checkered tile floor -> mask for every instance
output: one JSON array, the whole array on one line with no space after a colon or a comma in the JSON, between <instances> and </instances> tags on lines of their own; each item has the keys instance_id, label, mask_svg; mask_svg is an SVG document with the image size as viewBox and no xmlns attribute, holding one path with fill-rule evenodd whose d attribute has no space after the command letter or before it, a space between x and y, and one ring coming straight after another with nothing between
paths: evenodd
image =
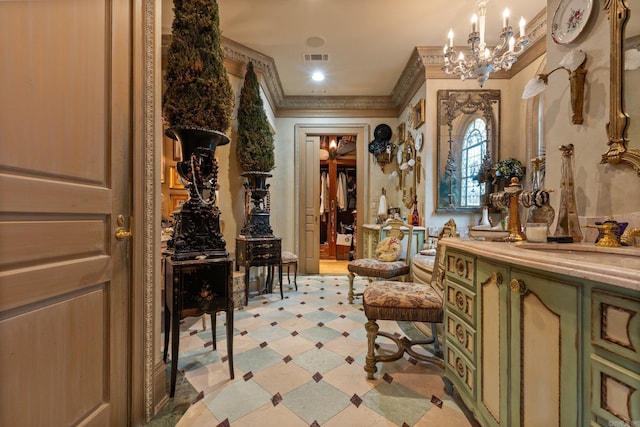
<instances>
[{"instance_id":1,"label":"checkered tile floor","mask_svg":"<svg viewBox=\"0 0 640 427\"><path fill-rule=\"evenodd\" d=\"M298 292L285 286L285 299L281 301L279 292L251 298L247 307L234 313L234 354L235 380L229 380L226 352L224 313L219 314L217 320L217 350L212 351L209 320L204 331L201 319L187 318L182 325L178 367L200 395L178 422L178 426L259 426L263 427L324 426L472 426L456 403L444 391L444 385L437 368L406 356L398 361L379 364L375 380L367 380L363 369L366 352L365 318L359 299L352 306L347 303L347 276L315 276L298 276ZM417 332L410 323L379 322L381 330L403 334ZM395 351L392 342L379 338L382 350ZM358 288L363 288L365 281L356 279Z\"/></svg>"}]
</instances>

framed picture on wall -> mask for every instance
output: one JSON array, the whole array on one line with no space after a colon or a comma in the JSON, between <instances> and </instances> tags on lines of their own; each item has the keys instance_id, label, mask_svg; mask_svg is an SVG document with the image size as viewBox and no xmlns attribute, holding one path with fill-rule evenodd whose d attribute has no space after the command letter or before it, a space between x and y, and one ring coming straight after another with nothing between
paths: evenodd
<instances>
[{"instance_id":1,"label":"framed picture on wall","mask_svg":"<svg viewBox=\"0 0 640 427\"><path fill-rule=\"evenodd\" d=\"M170 214L172 214L184 204L188 199L188 194L170 194Z\"/></svg>"},{"instance_id":2,"label":"framed picture on wall","mask_svg":"<svg viewBox=\"0 0 640 427\"><path fill-rule=\"evenodd\" d=\"M174 189L184 189L185 187L183 186L176 168L175 166L170 166L169 168L170 172L169 177L169 188Z\"/></svg>"},{"instance_id":3,"label":"framed picture on wall","mask_svg":"<svg viewBox=\"0 0 640 427\"><path fill-rule=\"evenodd\" d=\"M417 129L425 122L425 101L426 100L422 99L414 106L413 111L413 116L414 128Z\"/></svg>"},{"instance_id":4,"label":"framed picture on wall","mask_svg":"<svg viewBox=\"0 0 640 427\"><path fill-rule=\"evenodd\" d=\"M405 141L406 136L405 133L405 123L403 122L398 125L397 130L398 137L397 142L399 145L404 143Z\"/></svg>"}]
</instances>

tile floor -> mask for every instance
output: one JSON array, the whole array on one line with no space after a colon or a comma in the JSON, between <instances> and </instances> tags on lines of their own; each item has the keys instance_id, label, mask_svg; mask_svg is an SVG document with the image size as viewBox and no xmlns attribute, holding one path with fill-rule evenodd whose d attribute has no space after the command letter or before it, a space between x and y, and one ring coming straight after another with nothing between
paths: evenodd
<instances>
[{"instance_id":1,"label":"tile floor","mask_svg":"<svg viewBox=\"0 0 640 427\"><path fill-rule=\"evenodd\" d=\"M395 362L379 363L375 380L367 380L363 369L366 352L365 317L360 303L349 305L346 300L348 285L345 275L298 276L298 291L288 288L285 281L285 299L281 300L278 292L251 298L247 308L234 312L234 354L235 380L229 380L226 353L224 313L220 313L217 322L217 350L212 352L210 324L203 331L201 319L186 318L182 326L178 367L201 396L178 422L178 427L219 426L328 426L451 426L473 426L452 398L445 394L443 382L436 367L405 357ZM379 322L382 330L404 334L417 332L411 323ZM394 351L390 342L379 339L383 350ZM434 396L442 400L441 407L431 402ZM356 279L359 287L365 285L363 279Z\"/></svg>"}]
</instances>

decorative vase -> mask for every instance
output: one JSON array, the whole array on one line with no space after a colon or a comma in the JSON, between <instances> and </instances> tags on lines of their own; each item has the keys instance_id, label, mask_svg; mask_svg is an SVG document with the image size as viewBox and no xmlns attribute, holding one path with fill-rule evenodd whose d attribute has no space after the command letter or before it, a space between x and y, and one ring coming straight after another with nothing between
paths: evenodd
<instances>
[{"instance_id":1,"label":"decorative vase","mask_svg":"<svg viewBox=\"0 0 640 427\"><path fill-rule=\"evenodd\" d=\"M269 172L249 171L240 175L247 179L244 185L246 197L245 212L245 220L244 225L241 231L241 235L248 237L274 237L272 229L270 225L270 204L269 189L270 185L266 183L267 178L273 177Z\"/></svg>"},{"instance_id":2,"label":"decorative vase","mask_svg":"<svg viewBox=\"0 0 640 427\"><path fill-rule=\"evenodd\" d=\"M559 148L562 152L561 177L561 195L558 218L554 235L555 237L570 236L574 242L579 242L583 240L583 236L578 219L574 186L574 182L572 161L574 149L573 144L564 145Z\"/></svg>"},{"instance_id":3,"label":"decorative vase","mask_svg":"<svg viewBox=\"0 0 640 427\"><path fill-rule=\"evenodd\" d=\"M167 136L180 142L182 150L182 161L177 163L176 168L189 193L189 199L181 207L179 212L174 212L174 233L167 243L167 248L173 251L172 258L178 260L194 259L199 257L210 258L227 257L226 244L220 231L220 211L217 205L216 196L218 165L215 155L215 150L218 145L224 145L229 143L229 138L221 132L201 128L179 127L173 127L166 131Z\"/></svg>"},{"instance_id":4,"label":"decorative vase","mask_svg":"<svg viewBox=\"0 0 640 427\"><path fill-rule=\"evenodd\" d=\"M491 223L489 219L489 207L487 206L483 206L482 209L482 216L480 221L478 225L485 226L491 226Z\"/></svg>"}]
</instances>

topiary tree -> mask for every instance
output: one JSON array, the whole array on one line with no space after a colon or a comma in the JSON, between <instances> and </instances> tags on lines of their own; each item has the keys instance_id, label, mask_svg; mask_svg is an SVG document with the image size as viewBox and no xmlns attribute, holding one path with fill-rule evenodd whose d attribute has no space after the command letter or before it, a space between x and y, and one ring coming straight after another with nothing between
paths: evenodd
<instances>
[{"instance_id":1,"label":"topiary tree","mask_svg":"<svg viewBox=\"0 0 640 427\"><path fill-rule=\"evenodd\" d=\"M230 128L234 103L234 95L224 64L223 54L221 49L218 5L216 0L174 0L174 18L172 26L172 40L168 51L165 81L166 88L163 98L163 111L165 119L171 126L193 127L214 130L224 133Z\"/></svg>"},{"instance_id":2,"label":"topiary tree","mask_svg":"<svg viewBox=\"0 0 640 427\"><path fill-rule=\"evenodd\" d=\"M257 77L254 71L253 63L249 61L240 97L238 111L238 142L236 146L237 157L243 171L251 171L270 172L274 167L274 141L270 126L265 112L262 99L260 95L260 88Z\"/></svg>"}]
</instances>

